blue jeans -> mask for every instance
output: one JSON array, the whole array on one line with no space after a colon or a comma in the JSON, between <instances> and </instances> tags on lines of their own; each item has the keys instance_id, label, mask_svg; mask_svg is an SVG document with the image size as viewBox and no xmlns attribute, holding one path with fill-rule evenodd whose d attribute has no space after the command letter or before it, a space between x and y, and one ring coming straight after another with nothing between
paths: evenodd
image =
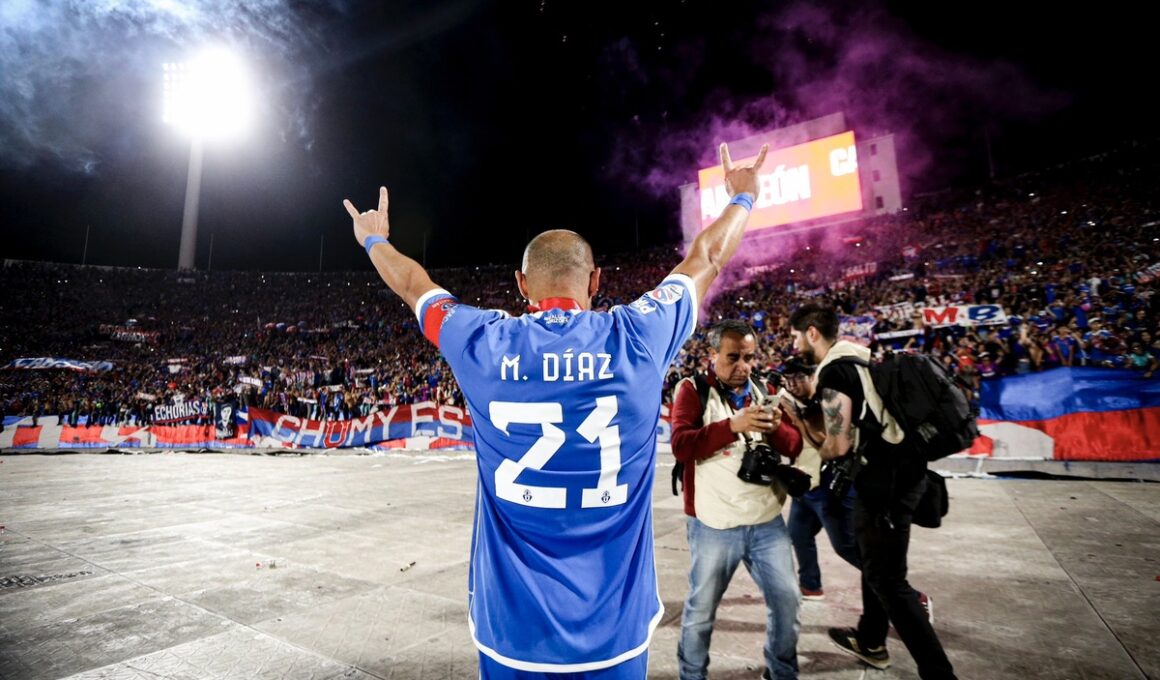
<instances>
[{"instance_id":1,"label":"blue jeans","mask_svg":"<svg viewBox=\"0 0 1160 680\"><path fill-rule=\"evenodd\" d=\"M822 590L821 572L818 564L815 537L820 529L824 528L834 551L844 560L856 568L862 568L854 528L854 489L839 503L830 501L828 488L829 476L823 475L822 484L801 497L793 499L790 511L788 528L798 563L799 586L811 590Z\"/></svg>"},{"instance_id":2,"label":"blue jeans","mask_svg":"<svg viewBox=\"0 0 1160 680\"><path fill-rule=\"evenodd\" d=\"M709 662L709 648L718 605L739 563L743 562L763 594L767 609L766 640L764 647L765 663L774 679L798 678L796 648L799 632L798 614L800 594L795 583L789 537L783 517L779 516L763 524L716 530L691 517L687 520L687 534L691 555L688 596L684 606L678 653L681 680L704 680Z\"/></svg>"}]
</instances>

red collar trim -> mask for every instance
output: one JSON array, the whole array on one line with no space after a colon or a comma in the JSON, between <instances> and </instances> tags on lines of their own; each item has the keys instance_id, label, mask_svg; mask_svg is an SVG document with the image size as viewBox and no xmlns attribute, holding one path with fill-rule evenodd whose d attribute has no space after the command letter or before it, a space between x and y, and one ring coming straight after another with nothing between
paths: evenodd
<instances>
[{"instance_id":1,"label":"red collar trim","mask_svg":"<svg viewBox=\"0 0 1160 680\"><path fill-rule=\"evenodd\" d=\"M538 312L553 309L558 309L566 311L574 310L579 311L583 309L582 305L577 301L571 298L553 297L542 299L538 304L530 303L527 308L530 313Z\"/></svg>"}]
</instances>

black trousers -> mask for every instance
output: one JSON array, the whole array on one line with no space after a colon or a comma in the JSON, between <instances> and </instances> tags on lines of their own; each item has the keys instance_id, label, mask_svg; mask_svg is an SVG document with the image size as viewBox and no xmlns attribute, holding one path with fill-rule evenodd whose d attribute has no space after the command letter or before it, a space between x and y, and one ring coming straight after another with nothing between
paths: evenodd
<instances>
[{"instance_id":1,"label":"black trousers","mask_svg":"<svg viewBox=\"0 0 1160 680\"><path fill-rule=\"evenodd\" d=\"M904 505L894 504L890 513L869 509L859 496L855 504L854 515L855 534L861 552L863 613L858 625L858 640L869 648L884 646L891 622L917 664L920 677L924 680L955 679L953 668L913 589L907 581L907 558L912 514Z\"/></svg>"}]
</instances>

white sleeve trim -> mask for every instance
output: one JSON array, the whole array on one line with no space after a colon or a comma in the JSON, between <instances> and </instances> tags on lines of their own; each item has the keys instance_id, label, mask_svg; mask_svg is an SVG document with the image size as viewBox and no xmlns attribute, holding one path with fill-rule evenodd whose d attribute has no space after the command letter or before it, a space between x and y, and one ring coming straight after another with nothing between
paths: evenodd
<instances>
[{"instance_id":1,"label":"white sleeve trim","mask_svg":"<svg viewBox=\"0 0 1160 680\"><path fill-rule=\"evenodd\" d=\"M421 316L421 311L426 303L432 298L440 294L451 295L449 292L441 288L435 288L420 296L416 301L414 310L419 323L422 324L423 320Z\"/></svg>"},{"instance_id":2,"label":"white sleeve trim","mask_svg":"<svg viewBox=\"0 0 1160 680\"><path fill-rule=\"evenodd\" d=\"M697 302L698 298L696 285L692 278L687 275L678 273L673 273L665 277L662 282L670 280L675 280L686 286L691 296L690 302L692 309L692 322L689 334L696 328L698 321L699 306Z\"/></svg>"}]
</instances>

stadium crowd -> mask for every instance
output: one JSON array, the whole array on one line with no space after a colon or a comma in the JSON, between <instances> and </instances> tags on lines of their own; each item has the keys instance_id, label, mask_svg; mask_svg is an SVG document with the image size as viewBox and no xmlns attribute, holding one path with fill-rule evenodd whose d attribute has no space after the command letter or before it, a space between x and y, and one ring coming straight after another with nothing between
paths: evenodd
<instances>
[{"instance_id":1,"label":"stadium crowd","mask_svg":"<svg viewBox=\"0 0 1160 680\"><path fill-rule=\"evenodd\" d=\"M792 351L786 320L796 306L810 300L830 301L847 319L851 333L877 350L928 351L977 388L982 380L1063 366L1095 366L1134 371L1149 380L1160 365L1156 285L1160 270L1160 215L1154 190L1158 172L1149 147L1129 148L969 190L917 197L906 211L777 236L761 248L770 254L753 267L731 266L731 281L720 281L700 327L722 318L747 319L761 336L763 370L775 372ZM372 272L310 273L184 272L9 261L0 270L0 416L59 416L62 423L149 424L158 405L225 399L313 419L348 419L397 404L429 401L462 406L463 396L437 350L422 338L412 313ZM667 246L598 258L606 286L593 303L599 308L629 302L662 279L680 260L678 249ZM523 313L509 264L432 271L433 279L468 303ZM951 305L993 305L1002 310L1002 323L970 325L935 323L922 309ZM690 340L671 370L666 390L707 360L703 331ZM50 358L112 363L107 370L25 369L19 359Z\"/></svg>"}]
</instances>

